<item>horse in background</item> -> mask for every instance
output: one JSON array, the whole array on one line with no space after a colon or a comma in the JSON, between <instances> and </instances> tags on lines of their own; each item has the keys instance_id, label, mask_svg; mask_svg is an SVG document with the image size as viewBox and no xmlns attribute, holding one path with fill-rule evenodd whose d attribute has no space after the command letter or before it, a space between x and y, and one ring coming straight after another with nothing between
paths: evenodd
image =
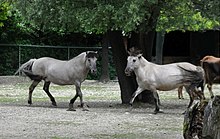
<instances>
[{"instance_id":1,"label":"horse in background","mask_svg":"<svg viewBox=\"0 0 220 139\"><path fill-rule=\"evenodd\" d=\"M210 97L213 98L214 96L212 89L213 82L217 79L220 78L220 58L212 56L205 56L200 60L200 64L203 69L204 69L205 75L205 82L207 85L207 87L210 93ZM179 87L178 90L178 97L179 99L183 99L183 96L182 91L183 87Z\"/></svg>"},{"instance_id":2,"label":"horse in background","mask_svg":"<svg viewBox=\"0 0 220 139\"><path fill-rule=\"evenodd\" d=\"M160 109L158 104L159 100L157 90L162 91L167 91L172 90L181 86L185 86L186 90L188 93L190 97L190 101L188 107L192 106L193 99L190 94L194 93L193 92L197 93L200 97L200 99L204 99L203 89L204 91L204 72L202 68L198 66L196 66L186 62L182 62L162 65L155 64L148 61L143 57L141 51L133 48L128 51L128 52L129 55L127 59L127 65L125 69L125 74L130 77L131 71L135 73L138 86L137 90L134 92L130 101L130 103L131 107L135 98L135 97L145 90L149 90L154 93L153 94L155 103L155 109L154 114L158 113ZM198 89L200 86L201 90Z\"/></svg>"},{"instance_id":3,"label":"horse in background","mask_svg":"<svg viewBox=\"0 0 220 139\"><path fill-rule=\"evenodd\" d=\"M205 76L207 87L210 93L211 98L215 97L214 96L213 92L212 91L212 87L214 80L220 77L220 58L212 56L207 56L203 57L200 61L200 63L203 68L205 72Z\"/></svg>"},{"instance_id":4,"label":"horse in background","mask_svg":"<svg viewBox=\"0 0 220 139\"><path fill-rule=\"evenodd\" d=\"M83 97L81 90L81 86L82 82L86 79L88 72L89 74L89 69L94 75L97 71L96 66L97 57L97 53L92 51L87 51L89 52L84 52L80 54L72 59L67 61L60 60L48 57L44 57L37 59L31 59L25 63L21 65L21 66L14 75L21 71L33 81L29 88L29 93L28 104L32 105L32 94L35 88L39 83L42 80L44 80L44 84L43 89L51 100L53 106L57 106L55 99L51 94L49 90L49 85L50 87L51 82L58 85L75 85L76 89L76 94L70 101L68 110L72 111L76 110L72 107L75 101L79 96L81 107L85 110L86 110L84 106Z\"/></svg>"}]
</instances>

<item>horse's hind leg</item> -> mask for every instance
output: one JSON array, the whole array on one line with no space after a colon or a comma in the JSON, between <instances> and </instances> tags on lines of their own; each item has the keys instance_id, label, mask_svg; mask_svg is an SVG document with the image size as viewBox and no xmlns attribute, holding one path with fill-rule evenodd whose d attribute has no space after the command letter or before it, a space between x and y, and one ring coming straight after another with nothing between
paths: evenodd
<instances>
[{"instance_id":1,"label":"horse's hind leg","mask_svg":"<svg viewBox=\"0 0 220 139\"><path fill-rule=\"evenodd\" d=\"M183 96L182 89L183 91L183 86L182 86L178 88L178 98L180 99L184 99Z\"/></svg>"},{"instance_id":2,"label":"horse's hind leg","mask_svg":"<svg viewBox=\"0 0 220 139\"><path fill-rule=\"evenodd\" d=\"M49 97L51 101L53 106L57 106L55 99L51 94L49 91L50 82L46 82L46 80L43 87L43 89Z\"/></svg>"},{"instance_id":3,"label":"horse's hind leg","mask_svg":"<svg viewBox=\"0 0 220 139\"><path fill-rule=\"evenodd\" d=\"M153 93L155 104L155 109L154 113L157 114L159 111L160 110L159 105L160 101L159 100L159 96L156 90L152 91Z\"/></svg>"},{"instance_id":4,"label":"horse's hind leg","mask_svg":"<svg viewBox=\"0 0 220 139\"><path fill-rule=\"evenodd\" d=\"M186 91L189 95L190 101L187 108L191 108L190 107L192 104L195 98L195 97L192 90L191 91L190 87L185 87L186 89Z\"/></svg>"},{"instance_id":5,"label":"horse's hind leg","mask_svg":"<svg viewBox=\"0 0 220 139\"><path fill-rule=\"evenodd\" d=\"M211 98L215 97L214 96L213 92L212 91L212 83L208 83L207 86L208 89L210 93Z\"/></svg>"},{"instance_id":6,"label":"horse's hind leg","mask_svg":"<svg viewBox=\"0 0 220 139\"><path fill-rule=\"evenodd\" d=\"M31 106L32 102L32 94L36 86L39 84L40 80L34 80L30 86L29 89L29 93L28 104L30 104Z\"/></svg>"}]
</instances>

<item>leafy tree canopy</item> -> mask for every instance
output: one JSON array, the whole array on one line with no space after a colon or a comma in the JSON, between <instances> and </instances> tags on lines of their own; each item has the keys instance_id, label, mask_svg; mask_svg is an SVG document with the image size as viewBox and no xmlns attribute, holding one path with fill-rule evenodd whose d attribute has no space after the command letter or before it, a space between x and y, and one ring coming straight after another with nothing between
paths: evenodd
<instances>
[{"instance_id":1,"label":"leafy tree canopy","mask_svg":"<svg viewBox=\"0 0 220 139\"><path fill-rule=\"evenodd\" d=\"M133 31L137 31L145 29L152 13L152 9L156 6L160 6L160 16L157 25L157 31L192 30L196 31L199 30L212 29L219 26L220 19L219 12L216 15L219 4L218 0L181 0L183 1L175 0L122 0L64 0L31 0L33 1L25 0L16 0L14 3L14 7L18 12L24 18L23 23L19 26L27 28L31 31L34 28L42 31L51 30L61 33L76 32L80 32L102 34L109 30L122 30L126 33Z\"/></svg>"},{"instance_id":2,"label":"leafy tree canopy","mask_svg":"<svg viewBox=\"0 0 220 139\"><path fill-rule=\"evenodd\" d=\"M4 26L4 25L3 21L7 20L9 15L10 15L9 9L10 11L10 6L8 2L1 2L0 5L0 27Z\"/></svg>"},{"instance_id":3,"label":"leafy tree canopy","mask_svg":"<svg viewBox=\"0 0 220 139\"><path fill-rule=\"evenodd\" d=\"M220 26L220 15L218 14L214 15L211 13L220 13L215 9L211 10L205 14L208 16L204 16L204 12L202 8L198 9L198 6L194 4L194 2L190 0L182 0L181 2L177 0L169 0L169 2L166 2L163 6L160 13L160 17L158 21L157 28L158 31L167 31L167 32L176 30L180 30L185 31L185 30L196 31L203 30L214 29ZM220 6L220 1L218 4L219 8ZM207 5L209 5L208 2ZM212 5L215 6L217 5Z\"/></svg>"}]
</instances>

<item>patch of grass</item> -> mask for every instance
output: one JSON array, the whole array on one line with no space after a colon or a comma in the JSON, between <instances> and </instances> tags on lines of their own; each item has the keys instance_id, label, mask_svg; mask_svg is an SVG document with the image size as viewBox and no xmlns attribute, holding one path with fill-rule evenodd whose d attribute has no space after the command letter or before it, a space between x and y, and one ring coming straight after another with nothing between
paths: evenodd
<instances>
[{"instance_id":1,"label":"patch of grass","mask_svg":"<svg viewBox=\"0 0 220 139\"><path fill-rule=\"evenodd\" d=\"M43 124L49 125L47 124L52 125L56 125L54 126L61 125L72 125L70 126L74 125L75 126L83 124L82 123L70 121L53 121L49 122L44 122Z\"/></svg>"},{"instance_id":2,"label":"patch of grass","mask_svg":"<svg viewBox=\"0 0 220 139\"><path fill-rule=\"evenodd\" d=\"M182 128L180 126L179 128L173 127L159 127L161 128L156 128L156 130L160 131L164 130L164 131L177 132L182 131ZM154 129L155 131L155 128Z\"/></svg>"},{"instance_id":3,"label":"patch of grass","mask_svg":"<svg viewBox=\"0 0 220 139\"><path fill-rule=\"evenodd\" d=\"M67 137L62 137L52 136L54 137L50 137L50 139L71 139Z\"/></svg>"},{"instance_id":4,"label":"patch of grass","mask_svg":"<svg viewBox=\"0 0 220 139\"><path fill-rule=\"evenodd\" d=\"M19 102L25 100L23 98L15 97L0 97L0 103L14 102Z\"/></svg>"},{"instance_id":5,"label":"patch of grass","mask_svg":"<svg viewBox=\"0 0 220 139\"><path fill-rule=\"evenodd\" d=\"M113 139L111 138L116 139L143 139L141 138L148 139L152 139L154 138L150 135L141 134L127 133L117 133L119 134L115 133L117 134L101 134L91 135L92 138L99 139Z\"/></svg>"}]
</instances>

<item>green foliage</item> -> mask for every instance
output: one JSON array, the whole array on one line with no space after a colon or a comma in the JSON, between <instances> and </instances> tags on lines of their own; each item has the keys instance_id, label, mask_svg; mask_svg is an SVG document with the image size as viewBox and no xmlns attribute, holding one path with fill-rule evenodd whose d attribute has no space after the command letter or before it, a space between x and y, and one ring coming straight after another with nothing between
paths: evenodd
<instances>
[{"instance_id":1,"label":"green foliage","mask_svg":"<svg viewBox=\"0 0 220 139\"><path fill-rule=\"evenodd\" d=\"M10 11L9 13L10 7L9 3L5 2L1 2L0 5L0 27L4 26L4 25L3 21L7 20L9 15L10 15Z\"/></svg>"},{"instance_id":2,"label":"green foliage","mask_svg":"<svg viewBox=\"0 0 220 139\"><path fill-rule=\"evenodd\" d=\"M19 10L21 14L24 18L23 25L27 25L26 27L33 28L44 31L50 30L62 33L69 32L80 32L102 34L110 30L122 30L126 32L130 32L138 29L138 26L149 18L151 6L158 2L155 0L121 0L115 1L109 0L103 1L99 0L81 1L63 0L65 1L58 0L54 2L53 0L36 0L32 1L22 0L18 0L14 6Z\"/></svg>"},{"instance_id":3,"label":"green foliage","mask_svg":"<svg viewBox=\"0 0 220 139\"><path fill-rule=\"evenodd\" d=\"M201 12L201 14L202 16L207 18L211 20L218 20L216 21L220 22L220 1L218 0L192 0L192 3L195 9L196 10L200 12Z\"/></svg>"},{"instance_id":4,"label":"green foliage","mask_svg":"<svg viewBox=\"0 0 220 139\"><path fill-rule=\"evenodd\" d=\"M45 32L49 32L54 31L63 34L71 32L83 32L89 34L95 33L96 34L103 34L109 30L123 30L125 34L134 31L145 30L147 25L148 25L149 19L153 11L151 10L156 6L160 6L160 16L157 25L157 31L164 31L183 30L181 31L189 30L196 31L201 30L212 29L219 26L219 0L209 0L205 1L201 0L165 0L161 1L155 0L120 0L116 1L110 0L86 0L82 1L62 0L35 0L31 1L25 0L17 0L14 6L22 16L23 20L20 26L25 28L32 33L38 30Z\"/></svg>"},{"instance_id":5,"label":"green foliage","mask_svg":"<svg viewBox=\"0 0 220 139\"><path fill-rule=\"evenodd\" d=\"M217 19L211 18L212 19L203 16L201 13L201 11L197 9L191 1L192 0L184 0L180 1L174 0L169 0L166 4L165 3L161 9L160 16L157 25L157 30L160 31L168 31L166 32L178 30L184 31L188 30L190 31L194 31L207 30L214 29L219 26L220 26L220 20L216 20ZM219 18L220 19L220 15Z\"/></svg>"}]
</instances>

